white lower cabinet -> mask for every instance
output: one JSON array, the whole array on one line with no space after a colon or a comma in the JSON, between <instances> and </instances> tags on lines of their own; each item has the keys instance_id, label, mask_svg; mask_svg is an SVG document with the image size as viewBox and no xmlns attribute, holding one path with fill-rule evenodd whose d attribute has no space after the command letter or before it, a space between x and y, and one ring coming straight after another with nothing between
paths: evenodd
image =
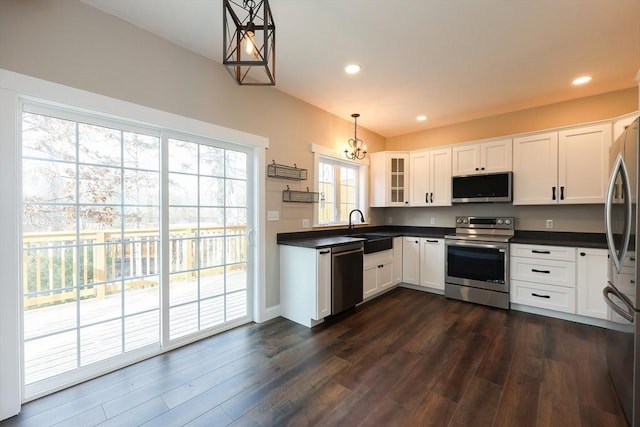
<instances>
[{"instance_id":1,"label":"white lower cabinet","mask_svg":"<svg viewBox=\"0 0 640 427\"><path fill-rule=\"evenodd\" d=\"M577 260L577 314L596 318L605 319L609 319L609 310L601 292L607 281L608 251L604 249L577 248L578 255Z\"/></svg>"},{"instance_id":2,"label":"white lower cabinet","mask_svg":"<svg viewBox=\"0 0 640 427\"><path fill-rule=\"evenodd\" d=\"M570 313L575 313L575 289L537 283L511 280L511 302L552 310Z\"/></svg>"},{"instance_id":3,"label":"white lower cabinet","mask_svg":"<svg viewBox=\"0 0 640 427\"><path fill-rule=\"evenodd\" d=\"M436 289L444 291L444 239L421 238L420 241L420 286Z\"/></svg>"},{"instance_id":4,"label":"white lower cabinet","mask_svg":"<svg viewBox=\"0 0 640 427\"><path fill-rule=\"evenodd\" d=\"M403 237L403 269L402 282L419 286L420 274L420 238L416 237Z\"/></svg>"},{"instance_id":5,"label":"white lower cabinet","mask_svg":"<svg viewBox=\"0 0 640 427\"><path fill-rule=\"evenodd\" d=\"M575 314L576 310L576 279L575 248L570 248L536 245L511 244L510 273L511 281L510 298L511 302L536 307Z\"/></svg>"},{"instance_id":6,"label":"white lower cabinet","mask_svg":"<svg viewBox=\"0 0 640 427\"><path fill-rule=\"evenodd\" d=\"M607 279L608 258L606 249L581 248L539 245L511 244L510 275L511 279L510 294L511 302L524 305L600 319L608 319L610 314L602 295L602 291Z\"/></svg>"},{"instance_id":7,"label":"white lower cabinet","mask_svg":"<svg viewBox=\"0 0 640 427\"><path fill-rule=\"evenodd\" d=\"M403 276L403 237L395 237L393 240L393 283L394 285L398 284L402 282Z\"/></svg>"},{"instance_id":8,"label":"white lower cabinet","mask_svg":"<svg viewBox=\"0 0 640 427\"><path fill-rule=\"evenodd\" d=\"M364 255L364 267L363 300L371 297L387 289L393 285L393 266L394 262L393 255L394 250L387 250Z\"/></svg>"},{"instance_id":9,"label":"white lower cabinet","mask_svg":"<svg viewBox=\"0 0 640 427\"><path fill-rule=\"evenodd\" d=\"M325 317L331 314L331 249L319 249L285 245L280 245L280 304L282 316L288 319L309 327L315 326Z\"/></svg>"},{"instance_id":10,"label":"white lower cabinet","mask_svg":"<svg viewBox=\"0 0 640 427\"><path fill-rule=\"evenodd\" d=\"M444 239L409 237L405 237L403 243L403 282L428 288L440 290L444 290Z\"/></svg>"}]
</instances>

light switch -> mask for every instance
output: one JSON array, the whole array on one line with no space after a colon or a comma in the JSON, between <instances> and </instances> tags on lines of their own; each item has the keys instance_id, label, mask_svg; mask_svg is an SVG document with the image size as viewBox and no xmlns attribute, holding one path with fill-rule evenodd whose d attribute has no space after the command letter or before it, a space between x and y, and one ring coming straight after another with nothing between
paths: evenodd
<instances>
[{"instance_id":1,"label":"light switch","mask_svg":"<svg viewBox=\"0 0 640 427\"><path fill-rule=\"evenodd\" d=\"M268 211L267 220L270 221L278 221L279 219L279 211Z\"/></svg>"},{"instance_id":2,"label":"light switch","mask_svg":"<svg viewBox=\"0 0 640 427\"><path fill-rule=\"evenodd\" d=\"M310 220L308 219L303 219L302 222L302 227L305 228L309 228L310 226Z\"/></svg>"}]
</instances>

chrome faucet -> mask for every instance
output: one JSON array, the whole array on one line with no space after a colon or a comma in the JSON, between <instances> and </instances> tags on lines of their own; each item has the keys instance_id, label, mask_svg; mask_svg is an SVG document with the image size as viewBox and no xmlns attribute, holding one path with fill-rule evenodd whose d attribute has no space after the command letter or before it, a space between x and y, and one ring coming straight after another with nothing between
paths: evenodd
<instances>
[{"instance_id":1,"label":"chrome faucet","mask_svg":"<svg viewBox=\"0 0 640 427\"><path fill-rule=\"evenodd\" d=\"M365 221L364 216L361 210L357 209L353 209L349 214L349 223L348 228L349 230L353 230L354 226L351 220L352 215L355 211L356 212L360 213L361 221L363 224Z\"/></svg>"}]
</instances>

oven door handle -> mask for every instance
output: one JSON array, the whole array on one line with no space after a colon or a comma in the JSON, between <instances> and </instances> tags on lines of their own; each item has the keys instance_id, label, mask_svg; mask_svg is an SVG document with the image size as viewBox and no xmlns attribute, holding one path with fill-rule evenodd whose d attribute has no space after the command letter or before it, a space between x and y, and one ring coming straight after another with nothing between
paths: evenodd
<instances>
[{"instance_id":1,"label":"oven door handle","mask_svg":"<svg viewBox=\"0 0 640 427\"><path fill-rule=\"evenodd\" d=\"M482 248L493 249L497 249L502 252L503 252L508 248L508 244L484 243L475 242L455 241L448 241L446 245L453 246L473 247Z\"/></svg>"}]
</instances>

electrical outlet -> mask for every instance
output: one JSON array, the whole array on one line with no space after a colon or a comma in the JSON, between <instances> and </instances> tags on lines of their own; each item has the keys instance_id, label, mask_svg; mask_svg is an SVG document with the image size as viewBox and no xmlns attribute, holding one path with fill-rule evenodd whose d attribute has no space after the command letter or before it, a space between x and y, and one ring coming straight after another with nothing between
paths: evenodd
<instances>
[{"instance_id":1,"label":"electrical outlet","mask_svg":"<svg viewBox=\"0 0 640 427\"><path fill-rule=\"evenodd\" d=\"M436 219L435 217L431 217L430 220L430 225L436 225Z\"/></svg>"},{"instance_id":2,"label":"electrical outlet","mask_svg":"<svg viewBox=\"0 0 640 427\"><path fill-rule=\"evenodd\" d=\"M310 226L310 220L308 219L303 219L302 222L302 227L305 228L309 228Z\"/></svg>"},{"instance_id":3,"label":"electrical outlet","mask_svg":"<svg viewBox=\"0 0 640 427\"><path fill-rule=\"evenodd\" d=\"M546 228L549 229L553 228L553 220L551 219L547 219L546 222Z\"/></svg>"},{"instance_id":4,"label":"electrical outlet","mask_svg":"<svg viewBox=\"0 0 640 427\"><path fill-rule=\"evenodd\" d=\"M393 217L389 216L387 222L388 224L392 224L392 218Z\"/></svg>"}]
</instances>

